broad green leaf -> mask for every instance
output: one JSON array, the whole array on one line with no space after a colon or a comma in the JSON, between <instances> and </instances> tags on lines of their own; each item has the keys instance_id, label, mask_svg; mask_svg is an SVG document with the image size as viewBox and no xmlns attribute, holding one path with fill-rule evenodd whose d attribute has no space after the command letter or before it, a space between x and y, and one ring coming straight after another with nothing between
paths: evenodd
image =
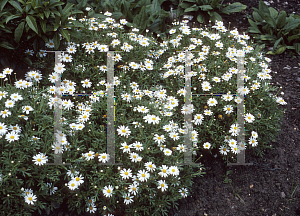
<instances>
[{"instance_id":1,"label":"broad green leaf","mask_svg":"<svg viewBox=\"0 0 300 216\"><path fill-rule=\"evenodd\" d=\"M11 50L15 49L13 45L12 45L6 41L1 41L0 44L0 46L6 48L7 49L11 49Z\"/></svg>"},{"instance_id":2,"label":"broad green leaf","mask_svg":"<svg viewBox=\"0 0 300 216\"><path fill-rule=\"evenodd\" d=\"M39 16L43 21L44 19L44 14L43 13L40 13L36 15Z\"/></svg>"},{"instance_id":3,"label":"broad green leaf","mask_svg":"<svg viewBox=\"0 0 300 216\"><path fill-rule=\"evenodd\" d=\"M46 33L46 20L40 20L40 25L43 32Z\"/></svg>"},{"instance_id":4,"label":"broad green leaf","mask_svg":"<svg viewBox=\"0 0 300 216\"><path fill-rule=\"evenodd\" d=\"M294 43L295 50L298 54L300 51L300 43Z\"/></svg>"},{"instance_id":5,"label":"broad green leaf","mask_svg":"<svg viewBox=\"0 0 300 216\"><path fill-rule=\"evenodd\" d=\"M158 1L159 0L152 0L152 3L150 8L151 12L150 10L151 13L149 14L153 14L157 11L160 11L161 9L160 5Z\"/></svg>"},{"instance_id":6,"label":"broad green leaf","mask_svg":"<svg viewBox=\"0 0 300 216\"><path fill-rule=\"evenodd\" d=\"M285 24L286 20L286 17L287 15L285 11L281 11L278 16L277 23L277 28L281 29Z\"/></svg>"},{"instance_id":7,"label":"broad green leaf","mask_svg":"<svg viewBox=\"0 0 300 216\"><path fill-rule=\"evenodd\" d=\"M11 15L7 17L6 20L6 24L11 20L16 18L20 18L22 16L20 15Z\"/></svg>"},{"instance_id":8,"label":"broad green leaf","mask_svg":"<svg viewBox=\"0 0 300 216\"><path fill-rule=\"evenodd\" d=\"M103 19L107 18L104 14L94 14L93 17L98 18L105 18Z\"/></svg>"},{"instance_id":9,"label":"broad green leaf","mask_svg":"<svg viewBox=\"0 0 300 216\"><path fill-rule=\"evenodd\" d=\"M6 4L7 4L8 0L2 0L0 4L0 11L2 11Z\"/></svg>"},{"instance_id":10,"label":"broad green leaf","mask_svg":"<svg viewBox=\"0 0 300 216\"><path fill-rule=\"evenodd\" d=\"M123 12L113 12L111 17L116 20L118 20L123 16L125 16L121 13Z\"/></svg>"},{"instance_id":11,"label":"broad green leaf","mask_svg":"<svg viewBox=\"0 0 300 216\"><path fill-rule=\"evenodd\" d=\"M199 23L203 23L205 21L203 16L200 14L197 16L197 20Z\"/></svg>"},{"instance_id":12,"label":"broad green leaf","mask_svg":"<svg viewBox=\"0 0 300 216\"><path fill-rule=\"evenodd\" d=\"M295 47L293 46L286 46L287 49L291 49L295 50Z\"/></svg>"},{"instance_id":13,"label":"broad green leaf","mask_svg":"<svg viewBox=\"0 0 300 216\"><path fill-rule=\"evenodd\" d=\"M278 49L275 53L277 54L281 54L286 50L286 46L283 46L279 48Z\"/></svg>"},{"instance_id":14,"label":"broad green leaf","mask_svg":"<svg viewBox=\"0 0 300 216\"><path fill-rule=\"evenodd\" d=\"M299 35L293 35L289 37L288 38L288 42L290 42L295 39L298 39L299 37Z\"/></svg>"},{"instance_id":15,"label":"broad green leaf","mask_svg":"<svg viewBox=\"0 0 300 216\"><path fill-rule=\"evenodd\" d=\"M203 5L198 7L201 8L202 11L206 11L213 10L213 8L209 5Z\"/></svg>"},{"instance_id":16,"label":"broad green leaf","mask_svg":"<svg viewBox=\"0 0 300 216\"><path fill-rule=\"evenodd\" d=\"M259 12L261 13L259 13L263 18L264 14L266 14L270 15L270 12L266 4L262 1L260 1L259 4Z\"/></svg>"},{"instance_id":17,"label":"broad green leaf","mask_svg":"<svg viewBox=\"0 0 300 216\"><path fill-rule=\"evenodd\" d=\"M217 12L213 11L212 13L211 11L211 16L212 22L221 21L222 21L222 18Z\"/></svg>"},{"instance_id":18,"label":"broad green leaf","mask_svg":"<svg viewBox=\"0 0 300 216\"><path fill-rule=\"evenodd\" d=\"M260 39L263 40L272 40L276 39L276 37L271 35L260 35Z\"/></svg>"},{"instance_id":19,"label":"broad green leaf","mask_svg":"<svg viewBox=\"0 0 300 216\"><path fill-rule=\"evenodd\" d=\"M290 32L290 31L295 29L299 26L300 22L300 19L295 19L293 20L286 25L285 25L283 29L286 31L284 32Z\"/></svg>"},{"instance_id":20,"label":"broad green leaf","mask_svg":"<svg viewBox=\"0 0 300 216\"><path fill-rule=\"evenodd\" d=\"M270 14L273 19L275 19L276 18L278 14L277 10L273 9L275 8L269 7Z\"/></svg>"},{"instance_id":21,"label":"broad green leaf","mask_svg":"<svg viewBox=\"0 0 300 216\"><path fill-rule=\"evenodd\" d=\"M69 42L70 42L70 35L68 31L69 30L60 29L60 32L65 39Z\"/></svg>"},{"instance_id":22,"label":"broad green leaf","mask_svg":"<svg viewBox=\"0 0 300 216\"><path fill-rule=\"evenodd\" d=\"M253 11L252 15L255 21L260 22L264 21L263 20L262 18L257 12Z\"/></svg>"},{"instance_id":23,"label":"broad green leaf","mask_svg":"<svg viewBox=\"0 0 300 216\"><path fill-rule=\"evenodd\" d=\"M47 19L49 18L51 12L49 10L45 10L47 11L44 11L44 13Z\"/></svg>"},{"instance_id":24,"label":"broad green leaf","mask_svg":"<svg viewBox=\"0 0 300 216\"><path fill-rule=\"evenodd\" d=\"M75 4L68 3L67 4L62 11L62 15L67 13L71 10L74 5Z\"/></svg>"},{"instance_id":25,"label":"broad green leaf","mask_svg":"<svg viewBox=\"0 0 300 216\"><path fill-rule=\"evenodd\" d=\"M38 29L37 25L36 20L33 16L29 15L26 16L26 21L29 27L35 32L36 32L37 35L38 33Z\"/></svg>"},{"instance_id":26,"label":"broad green leaf","mask_svg":"<svg viewBox=\"0 0 300 216\"><path fill-rule=\"evenodd\" d=\"M269 15L265 14L264 18L269 25L273 28L275 28L276 24L275 19L273 18Z\"/></svg>"},{"instance_id":27,"label":"broad green leaf","mask_svg":"<svg viewBox=\"0 0 300 216\"><path fill-rule=\"evenodd\" d=\"M247 6L242 4L238 2L236 2L234 3L230 5L229 5L221 10L221 12L228 14L236 12L239 12L244 10L248 7Z\"/></svg>"},{"instance_id":28,"label":"broad green leaf","mask_svg":"<svg viewBox=\"0 0 300 216\"><path fill-rule=\"evenodd\" d=\"M277 54L272 51L269 51L265 54L269 54L274 55Z\"/></svg>"},{"instance_id":29,"label":"broad green leaf","mask_svg":"<svg viewBox=\"0 0 300 216\"><path fill-rule=\"evenodd\" d=\"M276 41L274 44L273 49L274 51L276 49L278 45L283 39L283 37L282 37L277 40Z\"/></svg>"},{"instance_id":30,"label":"broad green leaf","mask_svg":"<svg viewBox=\"0 0 300 216\"><path fill-rule=\"evenodd\" d=\"M21 22L15 30L14 35L15 40L18 44L20 40L23 33L24 28L25 24L25 22Z\"/></svg>"},{"instance_id":31,"label":"broad green leaf","mask_svg":"<svg viewBox=\"0 0 300 216\"><path fill-rule=\"evenodd\" d=\"M51 10L52 14L57 15L55 16L61 17L61 14L56 10L52 10L52 12Z\"/></svg>"},{"instance_id":32,"label":"broad green leaf","mask_svg":"<svg viewBox=\"0 0 300 216\"><path fill-rule=\"evenodd\" d=\"M159 18L157 19L148 27L149 31L153 32L157 32L160 28L162 20Z\"/></svg>"},{"instance_id":33,"label":"broad green leaf","mask_svg":"<svg viewBox=\"0 0 300 216\"><path fill-rule=\"evenodd\" d=\"M179 4L179 8L180 7L184 9L188 8L194 5L191 3L183 2Z\"/></svg>"},{"instance_id":34,"label":"broad green leaf","mask_svg":"<svg viewBox=\"0 0 300 216\"><path fill-rule=\"evenodd\" d=\"M37 5L35 0L34 0L30 2L33 9L35 9L36 5Z\"/></svg>"},{"instance_id":35,"label":"broad green leaf","mask_svg":"<svg viewBox=\"0 0 300 216\"><path fill-rule=\"evenodd\" d=\"M126 1L127 0L122 0L122 4L121 7L125 17L128 17L130 20L132 16L131 14L130 7L130 2Z\"/></svg>"},{"instance_id":36,"label":"broad green leaf","mask_svg":"<svg viewBox=\"0 0 300 216\"><path fill-rule=\"evenodd\" d=\"M16 9L22 13L23 11L19 3L20 2L18 2L11 0L8 2Z\"/></svg>"},{"instance_id":37,"label":"broad green leaf","mask_svg":"<svg viewBox=\"0 0 300 216\"><path fill-rule=\"evenodd\" d=\"M250 28L249 26L250 32L255 33L261 33L261 32L258 28L256 24L250 19L248 19L248 21L251 26Z\"/></svg>"},{"instance_id":38,"label":"broad green leaf","mask_svg":"<svg viewBox=\"0 0 300 216\"><path fill-rule=\"evenodd\" d=\"M85 13L83 11L79 10L75 10L71 12L73 16L73 14L75 14L82 13L80 14Z\"/></svg>"},{"instance_id":39,"label":"broad green leaf","mask_svg":"<svg viewBox=\"0 0 300 216\"><path fill-rule=\"evenodd\" d=\"M50 4L46 7L49 8L56 7L57 6L66 4L63 2L56 2L51 4Z\"/></svg>"},{"instance_id":40,"label":"broad green leaf","mask_svg":"<svg viewBox=\"0 0 300 216\"><path fill-rule=\"evenodd\" d=\"M60 44L60 38L58 32L55 32L53 39L54 45L55 46L54 49L57 50Z\"/></svg>"},{"instance_id":41,"label":"broad green leaf","mask_svg":"<svg viewBox=\"0 0 300 216\"><path fill-rule=\"evenodd\" d=\"M75 20L69 20L72 24L73 22L74 27L79 27L84 28L84 25L81 23Z\"/></svg>"},{"instance_id":42,"label":"broad green leaf","mask_svg":"<svg viewBox=\"0 0 300 216\"><path fill-rule=\"evenodd\" d=\"M213 0L210 5L214 8L216 7L221 0Z\"/></svg>"},{"instance_id":43,"label":"broad green leaf","mask_svg":"<svg viewBox=\"0 0 300 216\"><path fill-rule=\"evenodd\" d=\"M189 2L196 3L196 0L184 0L185 2Z\"/></svg>"},{"instance_id":44,"label":"broad green leaf","mask_svg":"<svg viewBox=\"0 0 300 216\"><path fill-rule=\"evenodd\" d=\"M200 8L196 5L193 5L192 7L185 9L184 13L185 11L185 13L193 11L198 11L199 9Z\"/></svg>"}]
</instances>

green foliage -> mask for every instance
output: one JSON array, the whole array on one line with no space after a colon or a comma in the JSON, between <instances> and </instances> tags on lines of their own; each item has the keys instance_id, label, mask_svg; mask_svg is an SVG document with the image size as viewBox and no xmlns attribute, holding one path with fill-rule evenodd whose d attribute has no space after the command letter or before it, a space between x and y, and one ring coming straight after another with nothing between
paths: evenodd
<instances>
[{"instance_id":1,"label":"green foliage","mask_svg":"<svg viewBox=\"0 0 300 216\"><path fill-rule=\"evenodd\" d=\"M230 13L239 12L245 10L247 6L242 4L238 2L236 2L228 6L220 4L218 3L222 0L185 0L179 4L179 7L183 10L181 10L180 14L193 12L192 13L191 15L196 15L198 23L206 23L210 20L214 23L217 21L222 21L222 17L221 17L220 13L223 13L229 15Z\"/></svg>"},{"instance_id":2,"label":"green foliage","mask_svg":"<svg viewBox=\"0 0 300 216\"><path fill-rule=\"evenodd\" d=\"M278 13L274 8L270 7L268 8L264 2L260 1L259 4L259 9L255 8L252 14L254 20L248 19L250 26L247 31L254 36L258 44L265 44L268 46L273 46L273 50L266 53L274 55L277 54L281 54L288 49L298 53L300 52L300 16L292 14L287 18L287 15L285 11L281 11Z\"/></svg>"},{"instance_id":3,"label":"green foliage","mask_svg":"<svg viewBox=\"0 0 300 216\"><path fill-rule=\"evenodd\" d=\"M77 4L74 9L85 12L75 18L82 18L85 16L88 18L94 17L97 18L107 18L102 14L107 11L113 14L111 17L117 21L121 19L126 19L127 23L126 26L128 29L132 26L135 28L139 28L141 34L145 34L147 28L151 34L152 31L165 37L166 25L166 19L170 14L162 9L161 10L161 5L165 0L126 0L107 0L103 1L97 0L96 1L90 0L62 0L65 2ZM90 8L90 10L86 10L86 8Z\"/></svg>"},{"instance_id":4,"label":"green foliage","mask_svg":"<svg viewBox=\"0 0 300 216\"><path fill-rule=\"evenodd\" d=\"M41 49L45 48L45 43L49 42L50 38L54 38L55 49L58 49L61 40L60 35L68 41L70 41L70 35L76 37L77 33L71 27L80 27L83 25L78 22L73 20L68 20L68 17L77 13L83 13L80 11L70 11L74 5L70 3L66 4L57 0L44 1L40 0L30 0L26 1L20 0L5 0L0 3L0 57L2 66L16 69L17 66L22 67L19 62L10 62L10 59L20 59L26 64L23 68L28 65L32 66L32 62L29 58L25 57L24 51L33 46L35 52L37 52ZM7 56L11 57L8 60ZM65 4L64 8L61 7Z\"/></svg>"}]
</instances>

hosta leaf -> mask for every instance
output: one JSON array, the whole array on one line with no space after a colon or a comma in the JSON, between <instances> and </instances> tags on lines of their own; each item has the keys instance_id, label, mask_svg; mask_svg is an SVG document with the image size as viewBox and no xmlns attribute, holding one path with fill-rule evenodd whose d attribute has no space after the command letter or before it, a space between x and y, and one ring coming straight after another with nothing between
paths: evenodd
<instances>
[{"instance_id":1,"label":"hosta leaf","mask_svg":"<svg viewBox=\"0 0 300 216\"><path fill-rule=\"evenodd\" d=\"M228 14L236 12L239 12L244 10L248 7L247 6L242 4L238 2L236 2L234 3L229 5L221 10L221 12Z\"/></svg>"},{"instance_id":2,"label":"hosta leaf","mask_svg":"<svg viewBox=\"0 0 300 216\"><path fill-rule=\"evenodd\" d=\"M253 11L252 15L255 21L260 22L264 21L263 20L262 18L257 12Z\"/></svg>"},{"instance_id":3,"label":"hosta leaf","mask_svg":"<svg viewBox=\"0 0 300 216\"><path fill-rule=\"evenodd\" d=\"M272 40L276 39L276 37L271 35L260 35L260 39L263 40Z\"/></svg>"},{"instance_id":4,"label":"hosta leaf","mask_svg":"<svg viewBox=\"0 0 300 216\"><path fill-rule=\"evenodd\" d=\"M217 12L213 11L212 13L211 11L211 16L212 22L221 21L222 21L222 18Z\"/></svg>"},{"instance_id":5,"label":"hosta leaf","mask_svg":"<svg viewBox=\"0 0 300 216\"><path fill-rule=\"evenodd\" d=\"M283 37L280 38L274 43L273 50L275 50L280 42L283 40Z\"/></svg>"},{"instance_id":6,"label":"hosta leaf","mask_svg":"<svg viewBox=\"0 0 300 216\"><path fill-rule=\"evenodd\" d=\"M199 7L195 5L192 6L192 7L185 9L184 13L185 11L185 13L193 11L198 11L199 9ZM200 5L200 7L201 7L201 6Z\"/></svg>"},{"instance_id":7,"label":"hosta leaf","mask_svg":"<svg viewBox=\"0 0 300 216\"><path fill-rule=\"evenodd\" d=\"M298 54L300 51L300 43L294 43L295 50Z\"/></svg>"},{"instance_id":8,"label":"hosta leaf","mask_svg":"<svg viewBox=\"0 0 300 216\"><path fill-rule=\"evenodd\" d=\"M281 11L278 16L277 23L277 28L279 28L279 29L283 27L284 26L286 21L286 17L287 15L285 11Z\"/></svg>"},{"instance_id":9,"label":"hosta leaf","mask_svg":"<svg viewBox=\"0 0 300 216\"><path fill-rule=\"evenodd\" d=\"M300 19L295 19L291 21L286 25L285 25L283 29L286 31L284 32L291 32L289 31L293 30L298 27L300 23Z\"/></svg>"},{"instance_id":10,"label":"hosta leaf","mask_svg":"<svg viewBox=\"0 0 300 216\"><path fill-rule=\"evenodd\" d=\"M209 5L203 5L198 7L201 8L202 11L206 11L213 10L213 8Z\"/></svg>"},{"instance_id":11,"label":"hosta leaf","mask_svg":"<svg viewBox=\"0 0 300 216\"><path fill-rule=\"evenodd\" d=\"M288 42L290 42L295 39L298 39L299 37L299 35L293 35L289 37L288 38Z\"/></svg>"},{"instance_id":12,"label":"hosta leaf","mask_svg":"<svg viewBox=\"0 0 300 216\"><path fill-rule=\"evenodd\" d=\"M197 16L197 20L199 23L203 23L205 21L203 16L200 14Z\"/></svg>"},{"instance_id":13,"label":"hosta leaf","mask_svg":"<svg viewBox=\"0 0 300 216\"><path fill-rule=\"evenodd\" d=\"M278 49L275 53L277 54L281 54L286 50L286 46L283 46L279 48Z\"/></svg>"},{"instance_id":14,"label":"hosta leaf","mask_svg":"<svg viewBox=\"0 0 300 216\"><path fill-rule=\"evenodd\" d=\"M266 4L262 1L260 1L259 4L259 13L262 17L264 14L270 15L270 12Z\"/></svg>"},{"instance_id":15,"label":"hosta leaf","mask_svg":"<svg viewBox=\"0 0 300 216\"><path fill-rule=\"evenodd\" d=\"M265 14L264 18L267 22L272 28L275 28L276 24L275 19L273 18L269 15L267 15Z\"/></svg>"},{"instance_id":16,"label":"hosta leaf","mask_svg":"<svg viewBox=\"0 0 300 216\"><path fill-rule=\"evenodd\" d=\"M275 8L269 7L269 9L271 17L275 19L276 18L278 14L277 10L273 9Z\"/></svg>"},{"instance_id":17,"label":"hosta leaf","mask_svg":"<svg viewBox=\"0 0 300 216\"><path fill-rule=\"evenodd\" d=\"M250 32L255 33L260 33L261 35L261 31L260 31L255 23L256 22L254 22L250 19L248 19L248 21L251 26L251 27L248 28Z\"/></svg>"}]
</instances>

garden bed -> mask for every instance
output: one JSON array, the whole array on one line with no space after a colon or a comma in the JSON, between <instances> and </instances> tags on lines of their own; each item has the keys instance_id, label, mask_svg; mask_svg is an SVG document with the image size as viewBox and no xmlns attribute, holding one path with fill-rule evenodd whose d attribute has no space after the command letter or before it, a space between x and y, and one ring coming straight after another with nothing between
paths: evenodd
<instances>
[{"instance_id":1,"label":"garden bed","mask_svg":"<svg viewBox=\"0 0 300 216\"><path fill-rule=\"evenodd\" d=\"M213 157L200 159L207 171L203 177L194 179L193 189L194 193L190 196L184 199L179 201L179 211L175 210L170 211L169 216L225 215L300 215L300 151L299 145L300 141L299 125L300 123L300 101L299 97L300 89L300 57L299 55L294 58L286 53L277 56L265 55L273 60L269 63L272 77L271 83L275 86L281 87L284 94L280 96L288 103L281 109L286 109L281 124L281 130L276 141L269 142L274 149L265 149L263 158L249 156L246 151L245 162L249 163L253 161L254 165L246 166L226 166L223 161ZM237 27L239 32L243 32L250 26L245 14L239 12L224 20L224 25L228 26L228 22L231 22L231 26ZM283 10L287 11L287 16L294 11L298 14L297 8L300 9L296 1L287 1L288 5L283 1L275 1L268 6L273 7L278 11ZM247 5L246 13L251 15L253 11L252 7L258 8L258 1L248 1L242 0L241 3ZM232 173L227 177L233 181L227 184L222 182L225 178L226 172L232 169ZM231 0L225 0L224 3L235 2ZM238 192L239 197L233 193Z\"/></svg>"}]
</instances>

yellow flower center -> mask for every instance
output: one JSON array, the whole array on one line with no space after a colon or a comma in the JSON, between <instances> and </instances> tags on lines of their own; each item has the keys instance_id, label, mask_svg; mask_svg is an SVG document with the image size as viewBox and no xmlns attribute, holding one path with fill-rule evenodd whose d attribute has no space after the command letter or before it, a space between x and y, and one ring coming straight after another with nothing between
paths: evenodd
<instances>
[{"instance_id":1,"label":"yellow flower center","mask_svg":"<svg viewBox=\"0 0 300 216\"><path fill-rule=\"evenodd\" d=\"M145 177L145 174L142 174L142 177Z\"/></svg>"}]
</instances>

